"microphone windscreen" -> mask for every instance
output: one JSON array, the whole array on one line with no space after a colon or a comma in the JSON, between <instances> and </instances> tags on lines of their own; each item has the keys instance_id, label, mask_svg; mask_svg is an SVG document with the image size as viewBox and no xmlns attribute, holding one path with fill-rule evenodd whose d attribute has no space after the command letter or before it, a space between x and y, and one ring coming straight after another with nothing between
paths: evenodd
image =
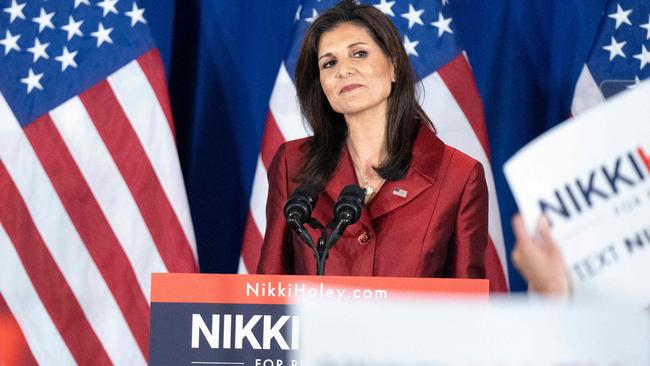
<instances>
[{"instance_id":1,"label":"microphone windscreen","mask_svg":"<svg viewBox=\"0 0 650 366\"><path fill-rule=\"evenodd\" d=\"M340 194L339 195L339 200L342 198L347 197L352 198L359 201L362 207L364 206L365 198L365 193L364 189L357 185L349 185L345 187L344 187Z\"/></svg>"},{"instance_id":2,"label":"microphone windscreen","mask_svg":"<svg viewBox=\"0 0 650 366\"><path fill-rule=\"evenodd\" d=\"M298 186L292 195L297 195L299 194L308 196L313 203L314 207L316 201L318 197L318 191L314 185L308 184L303 184L299 186Z\"/></svg>"}]
</instances>

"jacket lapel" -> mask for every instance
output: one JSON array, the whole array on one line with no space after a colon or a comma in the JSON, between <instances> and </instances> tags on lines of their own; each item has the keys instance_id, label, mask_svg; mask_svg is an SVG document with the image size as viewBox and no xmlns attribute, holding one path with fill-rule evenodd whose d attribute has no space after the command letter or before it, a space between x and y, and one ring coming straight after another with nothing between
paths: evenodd
<instances>
[{"instance_id":1,"label":"jacket lapel","mask_svg":"<svg viewBox=\"0 0 650 366\"><path fill-rule=\"evenodd\" d=\"M413 155L412 162L404 178L397 181L386 181L376 196L369 204L368 209L370 218L374 219L398 208L408 203L435 183L437 179L438 168L439 168L444 150L444 144L434 133L428 126L423 124L420 129L417 136L412 149Z\"/></svg>"},{"instance_id":2,"label":"jacket lapel","mask_svg":"<svg viewBox=\"0 0 650 366\"><path fill-rule=\"evenodd\" d=\"M386 181L375 197L366 208L362 210L362 215L359 221L368 227L372 227L369 221L405 205L434 184L437 178L438 169L442 160L444 149L444 144L435 134L428 125L423 124L420 128L412 149L413 154L412 163L403 179L396 181ZM344 187L351 184L358 184L358 180L347 148L344 144L338 166L324 188L325 194L331 198L332 202L336 202L339 194Z\"/></svg>"}]
</instances>

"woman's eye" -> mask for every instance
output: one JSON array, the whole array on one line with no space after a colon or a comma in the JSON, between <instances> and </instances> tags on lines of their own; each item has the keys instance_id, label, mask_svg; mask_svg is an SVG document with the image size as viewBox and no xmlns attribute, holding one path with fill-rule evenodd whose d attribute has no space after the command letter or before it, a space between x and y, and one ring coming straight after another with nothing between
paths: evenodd
<instances>
[{"instance_id":1,"label":"woman's eye","mask_svg":"<svg viewBox=\"0 0 650 366\"><path fill-rule=\"evenodd\" d=\"M362 50L354 52L354 56L357 57L366 57L368 53L368 52L364 50Z\"/></svg>"},{"instance_id":2,"label":"woman's eye","mask_svg":"<svg viewBox=\"0 0 650 366\"><path fill-rule=\"evenodd\" d=\"M331 67L335 65L337 63L333 60L330 60L328 61L324 63L323 62L322 68L326 69Z\"/></svg>"}]
</instances>

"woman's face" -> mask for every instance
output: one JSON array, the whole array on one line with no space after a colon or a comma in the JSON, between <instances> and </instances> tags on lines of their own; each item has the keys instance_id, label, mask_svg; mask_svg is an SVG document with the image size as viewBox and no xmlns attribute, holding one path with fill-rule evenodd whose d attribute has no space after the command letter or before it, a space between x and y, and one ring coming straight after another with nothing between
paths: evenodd
<instances>
[{"instance_id":1,"label":"woman's face","mask_svg":"<svg viewBox=\"0 0 650 366\"><path fill-rule=\"evenodd\" d=\"M318 58L321 86L332 108L337 112L346 115L351 115L377 108L382 108L386 109L388 97L391 91L391 83L394 79L394 66L391 61L373 39L366 28L350 23L343 23L322 34L318 46Z\"/></svg>"}]
</instances>

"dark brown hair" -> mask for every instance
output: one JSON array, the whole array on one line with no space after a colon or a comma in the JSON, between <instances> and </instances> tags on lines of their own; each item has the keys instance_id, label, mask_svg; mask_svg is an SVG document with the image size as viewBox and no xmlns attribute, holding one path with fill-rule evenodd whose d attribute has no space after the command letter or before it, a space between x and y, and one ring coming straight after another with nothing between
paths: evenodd
<instances>
[{"instance_id":1,"label":"dark brown hair","mask_svg":"<svg viewBox=\"0 0 650 366\"><path fill-rule=\"evenodd\" d=\"M387 158L376 170L381 177L387 180L397 180L404 177L412 160L411 149L422 121L432 124L418 103L416 96L416 77L401 41L400 35L390 20L381 11L370 5L362 5L350 0L344 0L332 8L322 13L311 25L305 33L296 67L296 86L300 107L307 123L313 132L313 136L308 140L303 165L297 178L300 182L314 185L320 189L324 187L339 163L339 157L347 136L347 126L343 116L332 109L320 85L318 58L318 44L322 35L342 23L352 23L366 29L395 67L395 79L388 101L386 134L387 138Z\"/></svg>"}]
</instances>

